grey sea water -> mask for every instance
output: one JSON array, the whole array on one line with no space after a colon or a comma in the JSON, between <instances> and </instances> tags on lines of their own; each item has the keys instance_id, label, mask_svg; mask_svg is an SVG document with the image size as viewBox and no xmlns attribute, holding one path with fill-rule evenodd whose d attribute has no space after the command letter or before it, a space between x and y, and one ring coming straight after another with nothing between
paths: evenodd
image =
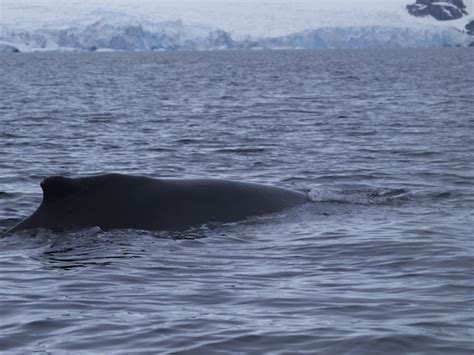
<instances>
[{"instance_id":1,"label":"grey sea water","mask_svg":"<svg viewBox=\"0 0 474 355\"><path fill-rule=\"evenodd\" d=\"M172 53L61 53L1 54L0 64L0 233L30 214L41 202L40 180L50 175L80 176L106 172L115 172L173 178L212 177L272 184L308 192L313 202L297 209L232 224L201 226L183 232L103 231L98 228L60 233L38 230L7 235L0 240L0 353L168 353L211 354L215 353L402 354L473 354L474 327L474 144L474 52L470 49L416 50L239 51Z\"/></svg>"}]
</instances>

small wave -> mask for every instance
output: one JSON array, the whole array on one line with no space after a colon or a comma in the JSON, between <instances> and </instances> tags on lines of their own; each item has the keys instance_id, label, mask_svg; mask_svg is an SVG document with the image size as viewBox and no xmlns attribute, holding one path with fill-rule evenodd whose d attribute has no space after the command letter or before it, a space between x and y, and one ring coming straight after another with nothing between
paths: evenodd
<instances>
[{"instance_id":1,"label":"small wave","mask_svg":"<svg viewBox=\"0 0 474 355\"><path fill-rule=\"evenodd\" d=\"M134 235L138 234L136 231L126 230L106 232L99 227L92 227L92 228L54 232L47 230L39 229L34 232L41 238L47 237L47 243L38 254L30 256L31 259L42 263L44 267L67 270L91 266L105 266L119 260L132 259L139 258L142 252L136 249L136 254L130 250L126 251L123 249L129 246L130 235Z\"/></svg>"},{"instance_id":2,"label":"small wave","mask_svg":"<svg viewBox=\"0 0 474 355\"><path fill-rule=\"evenodd\" d=\"M463 196L463 194L459 191L428 191L424 190L426 191L417 191L410 194L411 199L418 201L434 201L450 199L456 199L461 200Z\"/></svg>"},{"instance_id":3,"label":"small wave","mask_svg":"<svg viewBox=\"0 0 474 355\"><path fill-rule=\"evenodd\" d=\"M225 148L216 150L217 153L222 153L241 154L254 154L264 152L266 151L266 148L256 147L256 148L236 147L234 148Z\"/></svg>"},{"instance_id":4,"label":"small wave","mask_svg":"<svg viewBox=\"0 0 474 355\"><path fill-rule=\"evenodd\" d=\"M330 202L356 204L370 205L375 204L392 204L406 201L419 202L436 201L454 198L459 198L463 195L458 191L433 191L427 190L413 191L403 188L384 188L365 186L344 186L322 186L311 189L308 195L311 201L316 202Z\"/></svg>"},{"instance_id":5,"label":"small wave","mask_svg":"<svg viewBox=\"0 0 474 355\"><path fill-rule=\"evenodd\" d=\"M0 237L4 235L4 233L5 233L15 225L19 223L24 219L22 218L13 218L9 217L11 218L0 218Z\"/></svg>"},{"instance_id":6,"label":"small wave","mask_svg":"<svg viewBox=\"0 0 474 355\"><path fill-rule=\"evenodd\" d=\"M13 198L16 194L4 191L0 191L0 199L11 198Z\"/></svg>"},{"instance_id":7,"label":"small wave","mask_svg":"<svg viewBox=\"0 0 474 355\"><path fill-rule=\"evenodd\" d=\"M314 202L335 202L339 203L362 204L366 205L373 204L384 204L402 200L408 197L410 193L409 190L401 188L397 189L381 188L348 188L326 187L321 187L323 188L312 189L307 196Z\"/></svg>"},{"instance_id":8,"label":"small wave","mask_svg":"<svg viewBox=\"0 0 474 355\"><path fill-rule=\"evenodd\" d=\"M176 140L176 143L185 144L193 144L202 143L202 140L193 138L181 138Z\"/></svg>"},{"instance_id":9,"label":"small wave","mask_svg":"<svg viewBox=\"0 0 474 355\"><path fill-rule=\"evenodd\" d=\"M100 113L94 113L78 115L78 117L84 118L87 122L92 123L106 123L111 122L117 118L113 113L110 113L106 112L102 113L98 112Z\"/></svg>"},{"instance_id":10,"label":"small wave","mask_svg":"<svg viewBox=\"0 0 474 355\"><path fill-rule=\"evenodd\" d=\"M353 131L347 131L347 135L352 137L363 136L370 136L378 134L376 130L355 130Z\"/></svg>"},{"instance_id":11,"label":"small wave","mask_svg":"<svg viewBox=\"0 0 474 355\"><path fill-rule=\"evenodd\" d=\"M14 139L23 138L23 136L17 134L6 132L0 132L0 138L10 139Z\"/></svg>"}]
</instances>

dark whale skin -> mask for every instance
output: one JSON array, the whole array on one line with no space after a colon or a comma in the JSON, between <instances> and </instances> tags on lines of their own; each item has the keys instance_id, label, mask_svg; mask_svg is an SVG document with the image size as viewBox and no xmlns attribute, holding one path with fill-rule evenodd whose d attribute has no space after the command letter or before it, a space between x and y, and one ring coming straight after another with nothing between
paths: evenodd
<instances>
[{"instance_id":1,"label":"dark whale skin","mask_svg":"<svg viewBox=\"0 0 474 355\"><path fill-rule=\"evenodd\" d=\"M230 222L242 220L251 216L274 213L303 204L309 201L307 196L300 192L266 185L214 179L156 179L148 177L117 174L108 174L87 177L73 178L55 176L45 179L41 184L43 191L43 202L31 216L12 228L9 232L38 228L58 230L99 226L103 229L121 229L166 230L180 229L212 222Z\"/></svg>"}]
</instances>

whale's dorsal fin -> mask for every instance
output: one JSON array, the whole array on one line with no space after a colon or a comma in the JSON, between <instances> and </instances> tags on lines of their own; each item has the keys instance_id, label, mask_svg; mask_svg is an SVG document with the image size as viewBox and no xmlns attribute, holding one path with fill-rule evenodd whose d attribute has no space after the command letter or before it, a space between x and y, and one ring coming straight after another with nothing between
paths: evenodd
<instances>
[{"instance_id":1,"label":"whale's dorsal fin","mask_svg":"<svg viewBox=\"0 0 474 355\"><path fill-rule=\"evenodd\" d=\"M65 198L71 195L80 190L80 186L78 182L73 179L60 176L53 176L47 178L40 183L41 187L43 191L43 202L54 202Z\"/></svg>"}]
</instances>

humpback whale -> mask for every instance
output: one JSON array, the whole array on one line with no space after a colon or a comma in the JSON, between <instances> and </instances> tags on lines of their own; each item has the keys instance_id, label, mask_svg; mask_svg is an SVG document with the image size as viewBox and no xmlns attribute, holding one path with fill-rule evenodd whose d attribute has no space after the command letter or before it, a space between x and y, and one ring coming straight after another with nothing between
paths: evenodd
<instances>
[{"instance_id":1,"label":"humpback whale","mask_svg":"<svg viewBox=\"0 0 474 355\"><path fill-rule=\"evenodd\" d=\"M211 222L232 222L242 220L251 216L274 213L309 202L308 196L300 192L277 187L259 184L215 179L157 179L148 177L117 174L107 174L94 176L74 178L59 176L48 177L40 183L43 193L43 201L33 214L12 228L9 232L38 228L61 230L73 228L83 228L99 226L103 229L169 230L186 228Z\"/></svg>"}]
</instances>

